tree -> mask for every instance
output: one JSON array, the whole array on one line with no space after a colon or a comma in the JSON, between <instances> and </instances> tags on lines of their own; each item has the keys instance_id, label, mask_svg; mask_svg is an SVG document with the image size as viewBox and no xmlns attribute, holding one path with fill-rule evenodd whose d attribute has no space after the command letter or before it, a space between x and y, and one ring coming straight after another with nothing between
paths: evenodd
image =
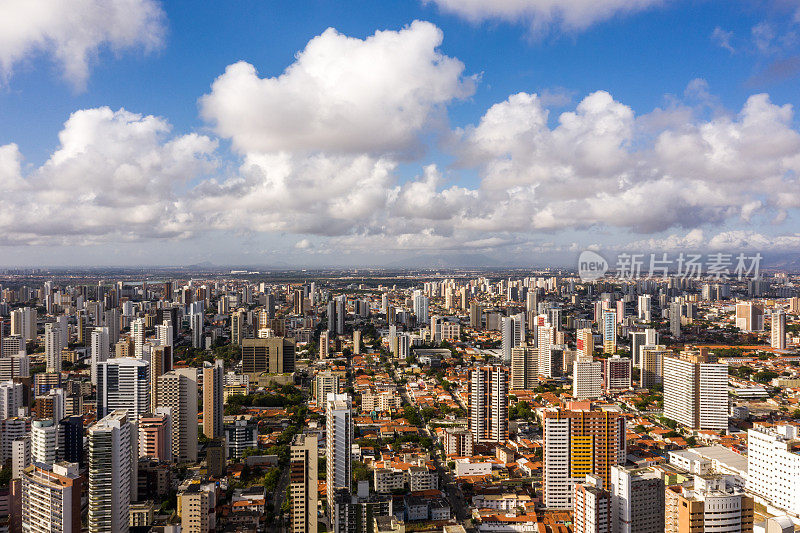
<instances>
[{"instance_id":1,"label":"tree","mask_svg":"<svg viewBox=\"0 0 800 533\"><path fill-rule=\"evenodd\" d=\"M352 470L353 482L356 483L360 481L368 481L370 477L370 470L365 464L360 461L352 461Z\"/></svg>"}]
</instances>

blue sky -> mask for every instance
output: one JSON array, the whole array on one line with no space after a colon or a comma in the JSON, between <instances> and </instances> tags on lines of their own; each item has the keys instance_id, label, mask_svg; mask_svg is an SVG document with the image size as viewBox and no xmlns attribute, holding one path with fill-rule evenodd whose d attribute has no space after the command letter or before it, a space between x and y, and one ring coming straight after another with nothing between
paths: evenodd
<instances>
[{"instance_id":1,"label":"blue sky","mask_svg":"<svg viewBox=\"0 0 800 533\"><path fill-rule=\"evenodd\" d=\"M8 25L32 30L0 40L0 145L20 166L4 172L0 154L0 183L13 192L1 206L0 227L7 236L0 244L1 264L189 264L201 261L229 264L376 264L428 253L473 253L505 257L524 265L532 257L565 258L588 246L611 247L771 248L797 252L798 119L793 112L800 96L800 5L795 1L643 1L637 10L558 12L547 20L546 0L498 1L522 7L516 12L479 13L453 8L454 0L379 2L211 2L119 0L119 24L135 26L153 40L128 35L96 12L98 1L81 0L79 23L101 36L88 46L88 75L65 74L58 22L40 20L14 0L0 10ZM435 81L461 84L420 103L423 122L376 148L350 125L354 140L344 150L308 131L284 131L277 119L258 126L276 128L256 143L236 120L279 110L266 101L237 117L224 116L238 92L212 89L212 83L239 60L251 64L261 80L281 75L313 39L330 27L365 44L376 31L401 32L415 20L430 22L442 35L434 53L464 64L455 77L437 73L398 99L402 106L393 110L399 123L409 123L407 99ZM560 113L575 112L582 100L599 91L610 94L595 122L619 119L619 143L601 147L605 133L548 138L558 129ZM536 106L510 106L497 128L481 135L478 125L491 107L520 92L539 95ZM501 147L485 139L527 123L540 107L547 111L546 133L529 132ZM281 215L285 198L269 189L286 186L294 197L325 190L323 197ZM648 210L648 190L663 203L652 211L683 211L678 217L638 221L626 213ZM749 98L764 92L770 97L750 126L736 123ZM581 172L582 161L569 161L570 143L586 147L598 160ZM150 115L162 123L136 142L123 130L111 135L105 127L141 130ZM108 107L110 114L66 127L71 113ZM323 87L306 100L322 107L342 103ZM113 215L139 179L153 195L131 195L128 208ZM40 208L24 225L13 212L28 201ZM408 31L409 40L391 45L398 59L417 52ZM184 137L191 154L176 156L164 146ZM225 110L204 112L199 98L211 94ZM715 155L692 141L718 139L727 138ZM341 108L345 115L370 114L355 99ZM722 189L731 192L702 206L692 200ZM767 154L764 139L776 131L778 151ZM141 154L156 152L161 159L154 167L142 164ZM276 93L291 107L301 88ZM390 69L366 66L356 76L378 76ZM671 164L706 151L691 168ZM115 200L98 199L94 189L105 184ZM79 149L59 151L65 131ZM291 166L278 184L265 175ZM136 9L148 10L149 19L126 18ZM354 190L370 190L369 199L347 197ZM422 177L435 164L437 179L428 183ZM59 193L37 198L34 192L51 187ZM596 192L611 185L615 195L599 198ZM323 158L322 170L309 168L308 161ZM425 195L442 209L419 204ZM752 169L749 179L732 167ZM110 115L123 108L136 116ZM122 185L108 176L125 175ZM159 191L171 201L158 204ZM353 206L352 219L340 214ZM266 220L260 209L275 211ZM313 108L299 115L314 118ZM571 193L595 188L595 194ZM279 140L295 134L297 142Z\"/></svg>"}]
</instances>

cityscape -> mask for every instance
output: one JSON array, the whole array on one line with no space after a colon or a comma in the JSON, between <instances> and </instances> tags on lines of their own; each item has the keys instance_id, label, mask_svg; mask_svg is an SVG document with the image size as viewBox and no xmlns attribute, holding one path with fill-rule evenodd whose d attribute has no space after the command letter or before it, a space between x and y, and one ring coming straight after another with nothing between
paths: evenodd
<instances>
[{"instance_id":1,"label":"cityscape","mask_svg":"<svg viewBox=\"0 0 800 533\"><path fill-rule=\"evenodd\" d=\"M0 533L793 533L800 530L800 229L800 0L310 0L302 3L273 0L0 0Z\"/></svg>"}]
</instances>

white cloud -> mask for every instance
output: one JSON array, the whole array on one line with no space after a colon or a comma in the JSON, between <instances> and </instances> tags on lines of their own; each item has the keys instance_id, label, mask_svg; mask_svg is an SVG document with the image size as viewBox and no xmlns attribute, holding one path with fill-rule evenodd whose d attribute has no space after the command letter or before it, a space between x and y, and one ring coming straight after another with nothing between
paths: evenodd
<instances>
[{"instance_id":1,"label":"white cloud","mask_svg":"<svg viewBox=\"0 0 800 533\"><path fill-rule=\"evenodd\" d=\"M716 26L711 35L711 40L715 43L720 47L727 50L732 53L736 52L731 43L733 36L733 32L724 30L720 26Z\"/></svg>"},{"instance_id":2,"label":"white cloud","mask_svg":"<svg viewBox=\"0 0 800 533\"><path fill-rule=\"evenodd\" d=\"M196 229L190 212L181 208L183 191L190 181L216 169L214 154L218 143L207 137L191 134L175 137L169 137L170 124L160 118L135 114L122 109L115 112L107 107L77 111L72 114L59 135L60 145L45 164L23 176L20 155L15 145L0 146L0 182L5 192L0 198L0 226L3 230L5 244L88 243L186 236Z\"/></svg>"},{"instance_id":3,"label":"white cloud","mask_svg":"<svg viewBox=\"0 0 800 533\"><path fill-rule=\"evenodd\" d=\"M0 4L0 81L7 80L14 67L37 52L49 55L63 67L63 76L77 88L83 88L89 74L89 65L106 46L115 51L138 47L149 51L161 45L164 33L164 15L158 0L3 0Z\"/></svg>"},{"instance_id":4,"label":"white cloud","mask_svg":"<svg viewBox=\"0 0 800 533\"><path fill-rule=\"evenodd\" d=\"M243 62L232 64L214 82L210 93L201 98L200 104L203 117L214 124L219 135L231 139L238 152L319 151L346 153L382 153L407 151L418 146L417 138L449 101L468 96L473 92L473 80L463 78L464 65L456 59L443 55L437 50L443 39L442 31L428 22L417 21L398 31L379 31L363 40L345 36L331 28L313 39L280 76L260 78L253 65Z\"/></svg>"},{"instance_id":5,"label":"white cloud","mask_svg":"<svg viewBox=\"0 0 800 533\"><path fill-rule=\"evenodd\" d=\"M665 4L666 0L514 0L423 0L423 3L434 3L443 11L453 13L473 22L488 20L502 20L512 22L527 22L535 33L542 33L555 26L560 26L569 31L582 30L596 23L610 19L616 16L634 13Z\"/></svg>"}]
</instances>

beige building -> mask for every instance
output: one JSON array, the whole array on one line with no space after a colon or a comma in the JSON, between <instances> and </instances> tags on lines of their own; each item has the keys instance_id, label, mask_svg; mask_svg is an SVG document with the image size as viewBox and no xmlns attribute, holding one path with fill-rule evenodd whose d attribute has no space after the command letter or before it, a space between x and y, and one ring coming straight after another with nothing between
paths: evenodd
<instances>
[{"instance_id":1,"label":"beige building","mask_svg":"<svg viewBox=\"0 0 800 533\"><path fill-rule=\"evenodd\" d=\"M170 420L172 428L172 459L177 462L197 462L198 426L196 368L183 368L167 372L158 378L158 407L165 407L170 409Z\"/></svg>"},{"instance_id":2,"label":"beige building","mask_svg":"<svg viewBox=\"0 0 800 533\"><path fill-rule=\"evenodd\" d=\"M317 437L313 435L297 435L290 449L290 483L289 488L291 509L290 514L290 533L315 533L317 529L318 485L318 444Z\"/></svg>"},{"instance_id":3,"label":"beige building","mask_svg":"<svg viewBox=\"0 0 800 533\"><path fill-rule=\"evenodd\" d=\"M718 476L706 478L695 476L694 487L690 489L683 486L670 486L665 489L665 533L704 533L710 531L725 533L753 533L754 499L738 489L726 484L725 479Z\"/></svg>"}]
</instances>

